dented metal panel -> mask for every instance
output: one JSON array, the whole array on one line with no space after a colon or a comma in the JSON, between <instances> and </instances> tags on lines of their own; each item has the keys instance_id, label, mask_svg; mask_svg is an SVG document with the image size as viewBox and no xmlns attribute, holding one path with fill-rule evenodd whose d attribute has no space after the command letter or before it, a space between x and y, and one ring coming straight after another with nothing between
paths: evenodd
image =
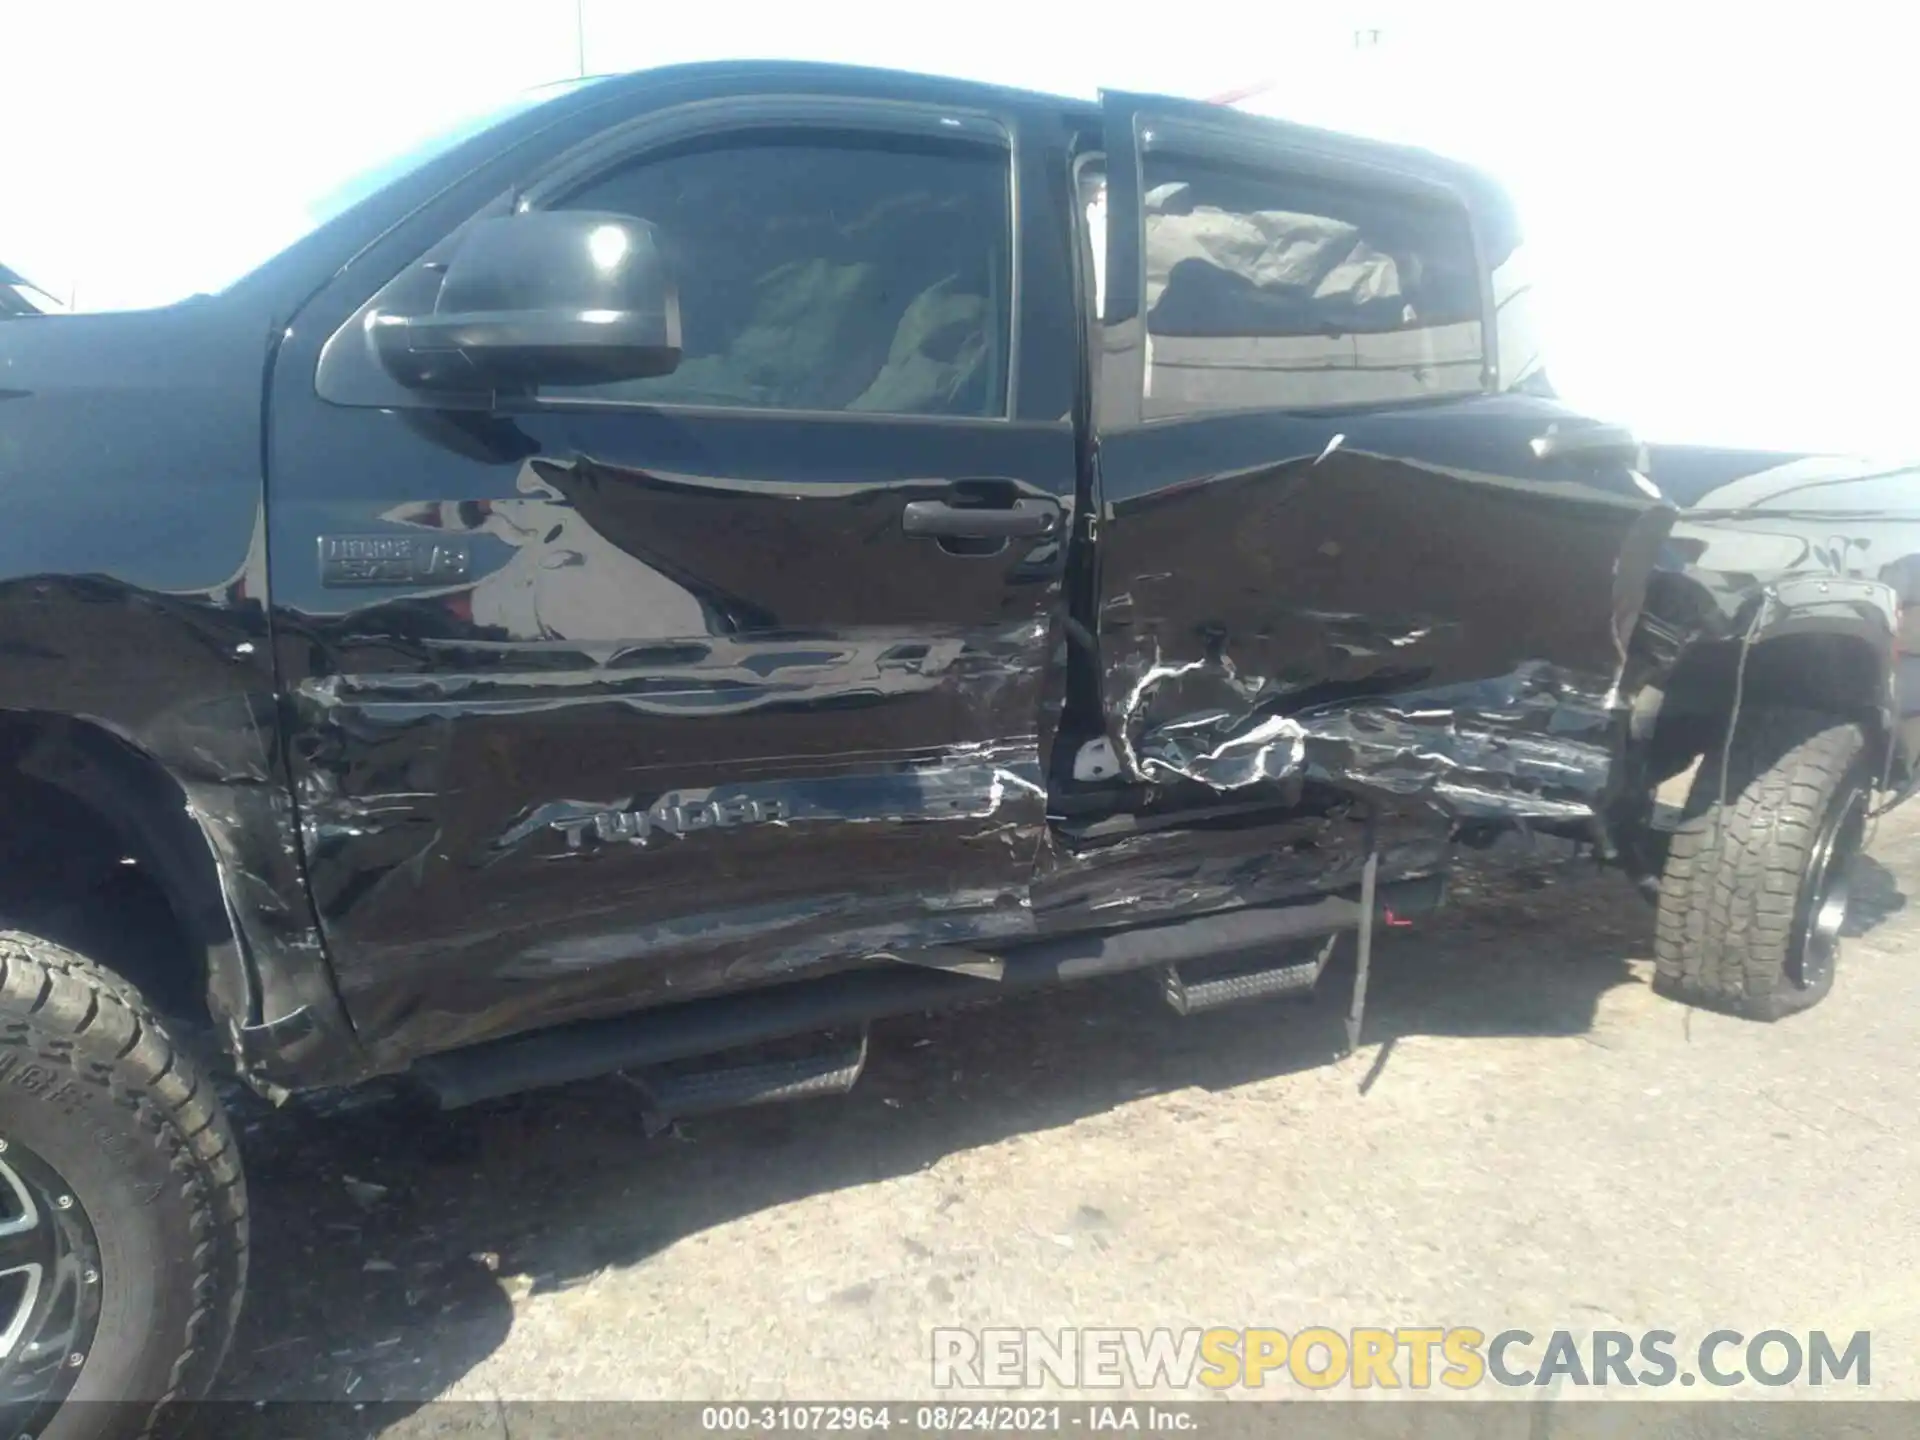
<instances>
[{"instance_id":1,"label":"dented metal panel","mask_svg":"<svg viewBox=\"0 0 1920 1440\"><path fill-rule=\"evenodd\" d=\"M1358 884L1371 841L1378 847L1386 873L1402 878L1443 872L1449 859L1449 832L1420 797L1383 794L1362 799L1338 787L1304 779L1268 788L1259 799L1237 807L1214 806L1159 826L1054 828L1038 856L1032 896L1038 929L1048 932L1152 923L1206 912L1295 900L1316 891L1337 890Z\"/></svg>"},{"instance_id":2,"label":"dented metal panel","mask_svg":"<svg viewBox=\"0 0 1920 1440\"><path fill-rule=\"evenodd\" d=\"M611 82L598 120L497 155L386 232L304 306L272 373L269 508L292 760L309 880L343 995L366 1041L391 1061L494 1034L847 962L884 950L1029 931L1031 865L1047 824L1042 781L1060 703L1059 596L1076 486L1074 290L1050 187L1063 144L1058 107L973 86L831 70L737 65L672 82ZM1007 253L954 281L917 273L954 251L953 155L877 213L850 201L829 216L830 244L779 289L816 328L782 345L760 289L690 273L681 285L689 360L680 393L562 393L481 413L398 389L370 356L354 317L404 289L420 258L507 192L559 204L588 177L652 174L694 136L838 123L856 97L912 104L860 110L862 126L911 112L920 132L968 114L970 186L991 167ZM1037 511L1048 532L1005 539L911 532L902 519L916 505ZM842 396L822 367L829 340L887 373L888 385ZM860 237L904 215L919 239L873 265ZM742 200L717 191L707 208L651 218L693 236ZM759 406L759 380L773 372L813 378L780 394L826 410ZM356 568L332 587L317 567L323 536L339 539ZM989 353L980 402L933 402ZM754 338L727 381L715 377L714 335ZM811 277L857 287L862 302L837 320ZM753 255L807 223L741 234L741 253ZM315 394L330 366L358 382Z\"/></svg>"},{"instance_id":3,"label":"dented metal panel","mask_svg":"<svg viewBox=\"0 0 1920 1440\"><path fill-rule=\"evenodd\" d=\"M515 423L528 458L490 467L436 446L390 414L322 412L387 467L345 487L290 441L275 509L277 570L300 669L290 676L296 785L313 892L347 1001L364 1033L391 1049L445 1048L492 1033L797 973L886 950L1030 932L1029 877L1045 825L1042 733L1060 560L1057 540L1014 541L987 555L951 553L900 528L906 503L948 491L905 424L714 418L693 422L615 411L529 417ZM472 577L328 614L312 535L380 530L459 540L470 549ZM1013 476L1026 493L1071 508L1072 438L1067 427L951 426L938 452L958 473ZM426 494L395 493L386 475L409 474ZM688 472L694 435L713 470Z\"/></svg>"},{"instance_id":4,"label":"dented metal panel","mask_svg":"<svg viewBox=\"0 0 1920 1440\"><path fill-rule=\"evenodd\" d=\"M1674 511L1617 459L1543 458L1541 439L1579 417L1528 394L1481 394L1481 374L1497 373L1494 326L1481 327L1474 271L1497 266L1518 243L1509 216L1465 167L1173 101L1113 94L1105 99L1110 195L1099 417L1100 576L1097 621L1108 728L1128 773L1141 780L1186 779L1228 792L1296 776L1371 794L1417 795L1448 818L1580 820L1600 804L1618 734L1618 687L1657 551ZM1446 334L1444 365L1424 339Z\"/></svg>"},{"instance_id":5,"label":"dented metal panel","mask_svg":"<svg viewBox=\"0 0 1920 1440\"><path fill-rule=\"evenodd\" d=\"M65 790L107 821L167 897L191 947L204 956L207 1004L243 1073L263 1084L352 1079L363 1066L337 1000L302 878L298 828L281 758L261 501L259 384L268 333L259 316L222 300L165 310L7 325L0 332L0 481L9 520L0 537L0 703L11 735L33 734L31 750L13 757L29 777Z\"/></svg>"},{"instance_id":6,"label":"dented metal panel","mask_svg":"<svg viewBox=\"0 0 1920 1440\"><path fill-rule=\"evenodd\" d=\"M1187 778L1227 791L1297 774L1365 791L1420 795L1454 818L1574 819L1594 813L1620 736L1618 688L1654 559L1673 513L1619 477L1551 476L1523 442L1551 421L1547 406L1490 403L1461 405L1450 424L1468 452L1455 457L1412 443L1381 417L1346 417L1335 449L1318 435L1337 422L1282 414L1201 420L1120 434L1103 444L1103 586L1099 619L1110 725L1129 768L1143 779Z\"/></svg>"}]
</instances>

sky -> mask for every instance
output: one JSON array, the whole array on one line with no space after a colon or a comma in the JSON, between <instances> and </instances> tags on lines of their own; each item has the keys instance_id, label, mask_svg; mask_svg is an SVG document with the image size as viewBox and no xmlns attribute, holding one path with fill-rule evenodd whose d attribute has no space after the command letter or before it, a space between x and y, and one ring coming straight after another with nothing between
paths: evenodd
<instances>
[{"instance_id":1,"label":"sky","mask_svg":"<svg viewBox=\"0 0 1920 1440\"><path fill-rule=\"evenodd\" d=\"M935 5L739 0L684 5L632 0L0 0L0 137L9 182L0 193L0 259L84 310L161 303L229 276L303 229L305 203L369 165L529 85L590 73L725 56L824 59L945 73L1088 97L1105 87L1204 97L1265 83L1242 108L1423 145L1488 166L1506 182L1520 208L1548 327L1549 369L1567 399L1659 440L1920 456L1920 184L1915 183L1920 97L1913 75L1920 7L1855 0L1769 7L1728 1L1284 0L1119 6L980 0Z\"/></svg>"}]
</instances>

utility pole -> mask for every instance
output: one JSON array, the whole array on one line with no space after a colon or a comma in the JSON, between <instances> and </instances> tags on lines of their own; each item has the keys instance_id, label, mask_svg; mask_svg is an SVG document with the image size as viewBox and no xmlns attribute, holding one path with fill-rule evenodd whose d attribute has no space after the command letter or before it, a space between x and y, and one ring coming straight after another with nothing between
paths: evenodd
<instances>
[{"instance_id":1,"label":"utility pole","mask_svg":"<svg viewBox=\"0 0 1920 1440\"><path fill-rule=\"evenodd\" d=\"M585 52L584 25L584 0L574 0L576 40L577 76L584 78L587 74Z\"/></svg>"}]
</instances>

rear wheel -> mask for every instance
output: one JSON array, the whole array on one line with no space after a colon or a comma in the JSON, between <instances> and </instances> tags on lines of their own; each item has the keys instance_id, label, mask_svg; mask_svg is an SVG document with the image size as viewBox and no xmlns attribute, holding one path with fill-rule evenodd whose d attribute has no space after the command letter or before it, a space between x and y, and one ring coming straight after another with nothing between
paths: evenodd
<instances>
[{"instance_id":1,"label":"rear wheel","mask_svg":"<svg viewBox=\"0 0 1920 1440\"><path fill-rule=\"evenodd\" d=\"M215 1093L130 987L77 954L21 932L0 932L0 1422L6 1435L33 1434L56 1440L119 1440L147 1433L166 1402L195 1397L210 1382L231 1332L244 1282L247 1208L237 1149Z\"/></svg>"},{"instance_id":2,"label":"rear wheel","mask_svg":"<svg viewBox=\"0 0 1920 1440\"><path fill-rule=\"evenodd\" d=\"M1682 822L1670 839L1660 890L1656 946L1656 989L1688 1002L1771 1021L1817 1004L1832 988L1850 894L1851 873L1865 837L1872 780L1865 733L1857 723L1798 709L1768 709L1743 716L1727 750L1708 754L1695 777Z\"/></svg>"}]
</instances>

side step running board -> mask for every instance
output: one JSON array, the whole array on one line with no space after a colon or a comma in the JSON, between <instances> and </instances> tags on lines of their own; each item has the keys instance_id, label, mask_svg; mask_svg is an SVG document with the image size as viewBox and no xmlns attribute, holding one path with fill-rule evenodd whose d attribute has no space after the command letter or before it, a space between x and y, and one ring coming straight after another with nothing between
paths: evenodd
<instances>
[{"instance_id":1,"label":"side step running board","mask_svg":"<svg viewBox=\"0 0 1920 1440\"><path fill-rule=\"evenodd\" d=\"M693 1065L683 1062L635 1068L623 1073L645 1095L651 1115L661 1125L677 1118L733 1108L840 1095L850 1092L862 1073L867 1058L867 1032L863 1026L853 1044L830 1044L824 1048L783 1058L765 1058Z\"/></svg>"},{"instance_id":2,"label":"side step running board","mask_svg":"<svg viewBox=\"0 0 1920 1440\"><path fill-rule=\"evenodd\" d=\"M1163 993L1169 1005L1180 1015L1193 1015L1238 1004L1282 996L1310 994L1331 957L1339 936L1329 936L1312 957L1281 964L1253 967L1243 960L1232 969L1195 978L1183 972L1179 964L1168 965L1163 972Z\"/></svg>"},{"instance_id":3,"label":"side step running board","mask_svg":"<svg viewBox=\"0 0 1920 1440\"><path fill-rule=\"evenodd\" d=\"M526 1090L841 1029L849 1030L888 1016L972 1003L1032 989L1225 956L1271 955L1277 946L1355 929L1361 921L1361 898L1351 891L1294 903L1212 913L1161 924L1103 933L1040 937L1000 952L1000 979L896 962L875 964L824 976L537 1031L417 1060L409 1072L448 1110ZM1440 904L1445 880L1438 875L1380 885L1375 905L1406 915L1426 913Z\"/></svg>"}]
</instances>

